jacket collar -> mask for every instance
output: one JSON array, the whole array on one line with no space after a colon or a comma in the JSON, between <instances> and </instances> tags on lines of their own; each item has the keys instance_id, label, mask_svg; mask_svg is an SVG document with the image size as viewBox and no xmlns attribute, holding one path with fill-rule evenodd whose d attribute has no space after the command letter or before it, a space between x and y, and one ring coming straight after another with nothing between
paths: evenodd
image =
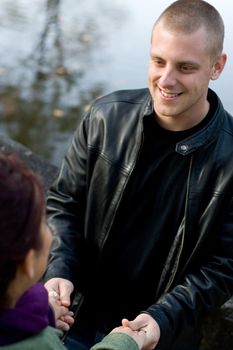
<instances>
[{"instance_id":1,"label":"jacket collar","mask_svg":"<svg viewBox=\"0 0 233 350\"><path fill-rule=\"evenodd\" d=\"M217 136L219 134L219 130L223 122L224 116L224 109L220 100L216 94L213 90L209 89L207 98L212 100L215 99L217 106L214 115L211 119L209 123L199 131L184 139L176 144L176 152L184 156L188 155L198 149L198 148L208 144L214 140ZM154 113L153 102L151 95L148 96L147 102L145 107L144 116L145 117Z\"/></svg>"}]
</instances>

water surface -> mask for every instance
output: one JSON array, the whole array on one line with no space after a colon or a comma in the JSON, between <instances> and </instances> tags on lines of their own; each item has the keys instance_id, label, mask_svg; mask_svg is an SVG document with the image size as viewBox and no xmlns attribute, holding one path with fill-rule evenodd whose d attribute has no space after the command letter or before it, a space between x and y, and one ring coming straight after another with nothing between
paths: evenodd
<instances>
[{"instance_id":1,"label":"water surface","mask_svg":"<svg viewBox=\"0 0 233 350\"><path fill-rule=\"evenodd\" d=\"M150 35L153 22L161 12L172 1L137 0L70 0L1 0L0 17L0 133L8 136L24 144L49 161L59 164L75 128L78 124L90 102L96 97L117 89L139 88L146 86L146 80ZM221 77L211 85L219 95L227 109L233 114L232 82L233 72L233 6L230 0L219 1L213 0L209 2L217 7L224 19L226 28L225 50L229 56L227 65Z\"/></svg>"}]
</instances>

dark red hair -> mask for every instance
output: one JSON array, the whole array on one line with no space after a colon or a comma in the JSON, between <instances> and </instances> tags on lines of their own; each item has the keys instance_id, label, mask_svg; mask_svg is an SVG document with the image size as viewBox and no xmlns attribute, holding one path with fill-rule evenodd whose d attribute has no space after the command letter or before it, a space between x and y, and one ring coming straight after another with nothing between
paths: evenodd
<instances>
[{"instance_id":1,"label":"dark red hair","mask_svg":"<svg viewBox=\"0 0 233 350\"><path fill-rule=\"evenodd\" d=\"M7 300L6 292L10 282L14 279L18 265L24 258L28 251L32 248L39 249L41 245L40 232L40 226L45 209L44 198L44 192L43 187L39 179L16 155L10 154L1 154L0 157L0 307L3 308Z\"/></svg>"}]
</instances>

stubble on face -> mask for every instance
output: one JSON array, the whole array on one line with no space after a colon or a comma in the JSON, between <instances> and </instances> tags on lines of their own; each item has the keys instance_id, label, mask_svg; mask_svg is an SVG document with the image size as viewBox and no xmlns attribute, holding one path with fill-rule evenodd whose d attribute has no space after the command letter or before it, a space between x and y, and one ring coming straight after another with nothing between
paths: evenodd
<instances>
[{"instance_id":1,"label":"stubble on face","mask_svg":"<svg viewBox=\"0 0 233 350\"><path fill-rule=\"evenodd\" d=\"M167 30L163 23L160 23L155 26L152 38L151 47L151 54L148 75L148 83L151 94L154 101L154 106L158 121L163 127L173 130L183 130L191 127L198 123L204 118L208 111L209 105L207 99L207 94L211 71L210 54L204 45L207 33L203 27L194 33L188 35Z\"/></svg>"}]
</instances>

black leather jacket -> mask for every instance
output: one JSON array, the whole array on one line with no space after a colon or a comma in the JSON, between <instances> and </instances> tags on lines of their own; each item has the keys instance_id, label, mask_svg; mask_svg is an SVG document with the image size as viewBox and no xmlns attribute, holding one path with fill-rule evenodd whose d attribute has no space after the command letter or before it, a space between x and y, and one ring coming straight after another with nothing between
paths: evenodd
<instances>
[{"instance_id":1,"label":"black leather jacket","mask_svg":"<svg viewBox=\"0 0 233 350\"><path fill-rule=\"evenodd\" d=\"M155 298L156 302L146 310L156 319L161 328L161 337L159 349L194 349L190 335L203 315L221 305L233 295L233 122L233 118L226 112L217 96L209 89L209 94L214 95L217 102L217 108L214 116L204 128L176 145L176 151L184 156L190 155L190 163L184 216L172 246L164 268ZM125 188L136 163L143 140L143 119L153 111L151 98L148 88L128 91L118 91L95 101L90 110L77 128L71 145L64 159L58 179L50 191L48 198L48 211L50 218L50 223L54 226L57 236L51 256L46 278L61 277L72 280L79 289L79 277L81 281L81 265L84 258L84 246L91 252L93 264L97 264L107 237L111 234L111 228Z\"/></svg>"}]
</instances>

